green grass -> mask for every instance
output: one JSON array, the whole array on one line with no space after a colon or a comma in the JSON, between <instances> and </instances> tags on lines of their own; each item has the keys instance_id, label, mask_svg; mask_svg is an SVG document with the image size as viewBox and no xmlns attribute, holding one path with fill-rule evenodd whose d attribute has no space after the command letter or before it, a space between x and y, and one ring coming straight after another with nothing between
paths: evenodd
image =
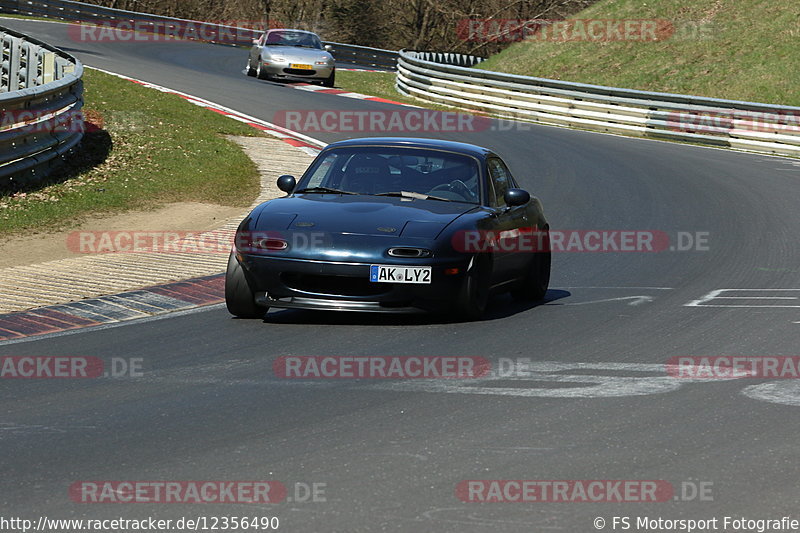
<instances>
[{"instance_id":1,"label":"green grass","mask_svg":"<svg viewBox=\"0 0 800 533\"><path fill-rule=\"evenodd\" d=\"M174 95L162 93L104 73L88 69L84 73L85 112L88 120L99 125L100 129L85 135L81 150L67 161L64 167L50 177L49 182L35 188L0 195L0 233L6 234L29 229L63 229L76 225L87 216L119 213L124 211L153 209L168 203L190 201L247 207L259 191L259 177L255 165L238 146L223 135L260 135L257 130L213 112L199 108Z\"/></svg>"},{"instance_id":2,"label":"green grass","mask_svg":"<svg viewBox=\"0 0 800 533\"><path fill-rule=\"evenodd\" d=\"M619 41L613 42L562 42L529 40L517 43L481 64L480 68L517 74L637 89L800 106L800 29L797 24L800 8L798 2L775 2L771 0L656 0L645 2L638 0L604 0L572 17L580 19L665 19L671 21L676 31L669 39L652 42Z\"/></svg>"},{"instance_id":3,"label":"green grass","mask_svg":"<svg viewBox=\"0 0 800 533\"><path fill-rule=\"evenodd\" d=\"M336 87L345 90L392 100L404 103L415 104L415 99L405 97L396 91L395 86L396 74L392 72L347 71L337 70L336 75Z\"/></svg>"},{"instance_id":4,"label":"green grass","mask_svg":"<svg viewBox=\"0 0 800 533\"><path fill-rule=\"evenodd\" d=\"M395 88L396 72L341 71L337 71L336 76L336 87L345 90L387 99L394 101L433 109L448 110L453 110L450 108L421 102L414 98L410 98L398 93Z\"/></svg>"},{"instance_id":5,"label":"green grass","mask_svg":"<svg viewBox=\"0 0 800 533\"><path fill-rule=\"evenodd\" d=\"M441 111L470 113L468 111L458 110L454 107L420 100L412 97L407 97L398 92L395 87L397 72L381 72L337 71L336 77L336 87L345 90L382 98L419 107Z\"/></svg>"}]
</instances>

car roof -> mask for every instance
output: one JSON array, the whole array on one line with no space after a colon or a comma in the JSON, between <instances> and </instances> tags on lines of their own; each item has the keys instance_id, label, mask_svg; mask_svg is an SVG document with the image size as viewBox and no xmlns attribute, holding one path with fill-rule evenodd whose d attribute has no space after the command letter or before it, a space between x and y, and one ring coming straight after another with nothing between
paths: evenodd
<instances>
[{"instance_id":1,"label":"car roof","mask_svg":"<svg viewBox=\"0 0 800 533\"><path fill-rule=\"evenodd\" d=\"M485 158L495 154L490 150L486 148L471 144L437 139L404 137L374 137L370 138L359 138L351 139L335 142L327 146L324 150L350 146L387 146L418 148L425 148L443 150L454 152L481 158Z\"/></svg>"}]
</instances>

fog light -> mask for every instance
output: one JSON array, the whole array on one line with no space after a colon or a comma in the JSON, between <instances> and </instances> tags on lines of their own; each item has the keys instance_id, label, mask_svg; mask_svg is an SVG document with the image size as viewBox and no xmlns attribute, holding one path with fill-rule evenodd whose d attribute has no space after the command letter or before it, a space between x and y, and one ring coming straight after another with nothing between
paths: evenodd
<instances>
[{"instance_id":1,"label":"fog light","mask_svg":"<svg viewBox=\"0 0 800 533\"><path fill-rule=\"evenodd\" d=\"M445 275L457 275L460 271L460 269L458 268L448 268L450 269L445 269L444 272Z\"/></svg>"}]
</instances>

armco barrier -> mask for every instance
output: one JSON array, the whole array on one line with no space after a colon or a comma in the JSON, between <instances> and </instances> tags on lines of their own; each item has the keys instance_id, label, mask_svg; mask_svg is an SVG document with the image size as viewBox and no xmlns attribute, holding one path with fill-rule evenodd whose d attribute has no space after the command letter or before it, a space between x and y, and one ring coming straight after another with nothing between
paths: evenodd
<instances>
[{"instance_id":1,"label":"armco barrier","mask_svg":"<svg viewBox=\"0 0 800 533\"><path fill-rule=\"evenodd\" d=\"M113 24L116 29L135 29L139 31L188 39L202 40L207 42L240 46L249 46L262 34L263 30L169 17L110 8L68 0L47 0L46 2L33 0L0 0L0 13L6 13L50 18L68 21L102 25ZM390 70L395 70L398 52L332 42L324 42L331 47L331 52L337 62Z\"/></svg>"},{"instance_id":2,"label":"armco barrier","mask_svg":"<svg viewBox=\"0 0 800 533\"><path fill-rule=\"evenodd\" d=\"M70 55L38 40L0 26L0 42L2 46L2 63L0 79L0 188L8 190L43 177L53 165L59 162L62 156L80 142L83 135L82 100L82 80L83 68L80 62Z\"/></svg>"},{"instance_id":3,"label":"armco barrier","mask_svg":"<svg viewBox=\"0 0 800 533\"><path fill-rule=\"evenodd\" d=\"M406 51L396 52L339 43L325 43L331 46L336 61L398 71L396 85L399 92L427 101L527 121L644 137L688 142L783 155L800 156L800 107L793 107L591 85L472 69L482 58L459 54ZM0 12L6 12L94 23L125 22L150 31L165 31L178 35L197 34L214 37L225 36L218 41L248 46L260 31L101 7L70 0L0 0Z\"/></svg>"},{"instance_id":4,"label":"armco barrier","mask_svg":"<svg viewBox=\"0 0 800 533\"><path fill-rule=\"evenodd\" d=\"M347 63L367 67L396 71L397 61L399 53L395 51L386 50L332 42L324 42L331 47L331 53L338 62Z\"/></svg>"},{"instance_id":5,"label":"armco barrier","mask_svg":"<svg viewBox=\"0 0 800 533\"><path fill-rule=\"evenodd\" d=\"M456 54L442 54L402 50L399 55L396 86L399 92L425 101L527 121L645 137L689 142L783 155L800 156L800 108L675 94L641 91L506 74L472 68L481 58Z\"/></svg>"}]
</instances>

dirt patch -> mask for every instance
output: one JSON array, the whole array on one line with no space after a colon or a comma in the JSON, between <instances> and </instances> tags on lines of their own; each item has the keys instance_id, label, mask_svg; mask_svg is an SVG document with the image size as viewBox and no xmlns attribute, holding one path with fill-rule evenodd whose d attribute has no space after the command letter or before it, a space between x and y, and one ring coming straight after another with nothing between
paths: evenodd
<instances>
[{"instance_id":1,"label":"dirt patch","mask_svg":"<svg viewBox=\"0 0 800 533\"><path fill-rule=\"evenodd\" d=\"M182 202L170 204L155 210L131 212L107 217L90 218L84 223L68 231L31 233L5 238L0 244L0 268L28 265L83 255L69 250L67 246L67 238L71 233L85 231L206 231L218 228L228 219L244 216L242 207L233 207L202 203Z\"/></svg>"}]
</instances>

